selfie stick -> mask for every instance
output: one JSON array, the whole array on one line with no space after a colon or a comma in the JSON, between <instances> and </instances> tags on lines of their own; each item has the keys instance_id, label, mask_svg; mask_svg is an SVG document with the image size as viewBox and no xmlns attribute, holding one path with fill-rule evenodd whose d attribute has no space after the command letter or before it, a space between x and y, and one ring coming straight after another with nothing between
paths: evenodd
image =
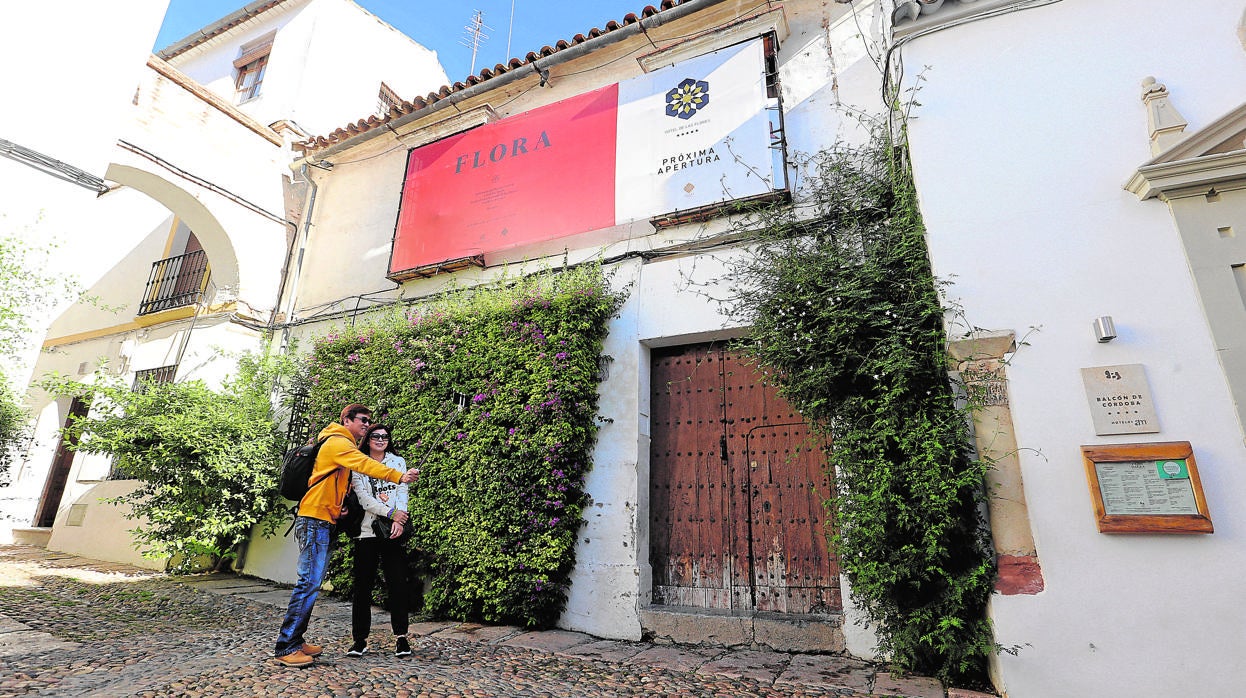
<instances>
[{"instance_id":1,"label":"selfie stick","mask_svg":"<svg viewBox=\"0 0 1246 698\"><path fill-rule=\"evenodd\" d=\"M443 428L425 454L415 466L415 469L419 469L435 449L445 441L445 437L450 427L455 424L460 416L465 410L467 405L468 399L466 394L454 392L455 409L455 413Z\"/></svg>"}]
</instances>

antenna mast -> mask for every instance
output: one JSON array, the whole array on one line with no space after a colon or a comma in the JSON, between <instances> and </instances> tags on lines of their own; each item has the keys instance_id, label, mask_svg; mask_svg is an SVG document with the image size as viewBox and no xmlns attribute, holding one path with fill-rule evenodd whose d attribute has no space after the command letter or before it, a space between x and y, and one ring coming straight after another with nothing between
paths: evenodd
<instances>
[{"instance_id":1,"label":"antenna mast","mask_svg":"<svg viewBox=\"0 0 1246 698\"><path fill-rule=\"evenodd\" d=\"M515 0L512 0L511 4L510 19L508 30L506 55L505 57L508 61L511 57L511 42L513 31L514 10Z\"/></svg>"},{"instance_id":2,"label":"antenna mast","mask_svg":"<svg viewBox=\"0 0 1246 698\"><path fill-rule=\"evenodd\" d=\"M464 46L471 49L471 68L468 74L475 74L475 67L478 51L483 42L489 38L484 32L493 28L483 23L483 12L477 9L469 22L464 28L466 33L459 43Z\"/></svg>"}]
</instances>

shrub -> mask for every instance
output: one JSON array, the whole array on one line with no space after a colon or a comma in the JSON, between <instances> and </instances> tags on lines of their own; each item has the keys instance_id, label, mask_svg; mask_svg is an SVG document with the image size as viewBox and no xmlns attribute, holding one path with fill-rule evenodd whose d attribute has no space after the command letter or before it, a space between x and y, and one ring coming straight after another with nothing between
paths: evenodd
<instances>
[{"instance_id":1,"label":"shrub","mask_svg":"<svg viewBox=\"0 0 1246 698\"><path fill-rule=\"evenodd\" d=\"M410 467L421 467L421 477L410 489L410 513L416 530L412 544L425 558L433 576L425 598L426 609L435 615L539 627L552 625L564 607L586 495L583 490L597 431L598 375L607 324L622 300L610 291L599 266L591 265L557 273L549 273L486 289L455 293L437 303L387 315L319 339L308 360L310 420L320 427L336 419L343 404L358 402L372 406L375 419L390 425ZM350 593L349 549L337 552L329 574L336 591ZM455 393L464 395L468 406L461 414L455 410Z\"/></svg>"},{"instance_id":2,"label":"shrub","mask_svg":"<svg viewBox=\"0 0 1246 698\"><path fill-rule=\"evenodd\" d=\"M927 256L923 227L910 174L901 149L882 139L862 149L838 148L809 159L802 206L756 210L738 224L758 237L730 274L736 295L728 310L753 328L743 347L774 375L783 396L834 441L828 465L837 483L837 497L828 503L838 528L833 543L855 601L878 630L881 652L902 668L934 674L947 681L984 682L986 658L997 649L985 611L995 578L994 559L979 506L987 463L974 458L967 416L960 408L948 372L943 308Z\"/></svg>"},{"instance_id":3,"label":"shrub","mask_svg":"<svg viewBox=\"0 0 1246 698\"><path fill-rule=\"evenodd\" d=\"M194 570L206 557L217 569L235 557L237 548L248 537L254 525L282 510L275 486L281 445L270 397L274 381L288 371L286 362L270 357L243 356L236 374L217 392L199 380L176 383L147 382L138 391L101 372L93 385L55 376L43 381L43 387L56 394L79 396L92 402L91 414L65 427L79 432L78 451L111 455L116 472L142 482L135 491L116 500L133 505L129 518L144 521L144 525L131 531L146 557L170 557L174 571Z\"/></svg>"}]
</instances>

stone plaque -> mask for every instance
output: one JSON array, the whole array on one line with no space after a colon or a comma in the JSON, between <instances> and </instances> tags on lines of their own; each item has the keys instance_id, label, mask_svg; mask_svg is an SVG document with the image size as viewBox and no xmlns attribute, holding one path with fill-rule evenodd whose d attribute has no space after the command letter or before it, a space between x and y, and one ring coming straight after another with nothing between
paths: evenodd
<instances>
[{"instance_id":1,"label":"stone plaque","mask_svg":"<svg viewBox=\"0 0 1246 698\"><path fill-rule=\"evenodd\" d=\"M1160 429L1144 367L1141 363L1087 368L1080 369L1095 429L1097 435L1109 435L1159 432Z\"/></svg>"}]
</instances>

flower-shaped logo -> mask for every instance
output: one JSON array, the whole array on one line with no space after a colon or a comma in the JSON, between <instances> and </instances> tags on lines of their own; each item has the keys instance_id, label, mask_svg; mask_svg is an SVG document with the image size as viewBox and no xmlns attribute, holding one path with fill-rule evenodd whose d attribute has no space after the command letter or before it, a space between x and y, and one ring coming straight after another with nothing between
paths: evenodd
<instances>
[{"instance_id":1,"label":"flower-shaped logo","mask_svg":"<svg viewBox=\"0 0 1246 698\"><path fill-rule=\"evenodd\" d=\"M683 119L688 119L694 114L709 103L709 87L708 82L686 78L666 94L666 115Z\"/></svg>"}]
</instances>

